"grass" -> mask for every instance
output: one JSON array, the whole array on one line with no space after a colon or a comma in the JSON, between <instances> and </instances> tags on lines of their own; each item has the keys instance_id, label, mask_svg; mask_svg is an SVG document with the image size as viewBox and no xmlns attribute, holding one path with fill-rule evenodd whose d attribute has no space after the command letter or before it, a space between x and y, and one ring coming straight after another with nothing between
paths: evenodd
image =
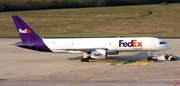
<instances>
[{"instance_id":1,"label":"grass","mask_svg":"<svg viewBox=\"0 0 180 86\"><path fill-rule=\"evenodd\" d=\"M159 4L155 5L146 5L126 6L104 7L90 8L86 8L64 9L45 10L27 11L5 12L0 12L0 37L19 37L16 30L13 22L11 18L11 15L19 15L39 34L43 37L91 37L114 36L143 36L166 37L180 37L180 4L176 4L162 5ZM149 11L153 12L152 15L147 15L149 14L148 10Z\"/></svg>"}]
</instances>

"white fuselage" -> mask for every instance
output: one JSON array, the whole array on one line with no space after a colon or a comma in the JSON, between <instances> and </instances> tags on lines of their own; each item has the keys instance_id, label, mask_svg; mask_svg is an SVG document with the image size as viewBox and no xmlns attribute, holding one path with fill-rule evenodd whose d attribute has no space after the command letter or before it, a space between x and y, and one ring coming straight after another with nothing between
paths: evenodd
<instances>
[{"instance_id":1,"label":"white fuselage","mask_svg":"<svg viewBox=\"0 0 180 86\"><path fill-rule=\"evenodd\" d=\"M70 38L52 39L43 39L44 42L49 49L53 52L82 52L77 50L84 49L107 49L108 52L112 52L117 51L123 52L142 51L157 51L164 50L168 50L172 47L170 45L166 43L167 44L160 44L160 42L166 42L163 40L158 38L148 37L128 37L120 38L116 37L118 38ZM71 51L66 51L68 50L73 50ZM72 51L75 50L77 51Z\"/></svg>"}]
</instances>

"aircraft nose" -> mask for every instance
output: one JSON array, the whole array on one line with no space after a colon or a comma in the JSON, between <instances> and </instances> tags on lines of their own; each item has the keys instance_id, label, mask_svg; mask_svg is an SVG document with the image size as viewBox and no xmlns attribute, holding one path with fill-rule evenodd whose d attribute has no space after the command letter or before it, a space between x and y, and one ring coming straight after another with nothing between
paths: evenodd
<instances>
[{"instance_id":1,"label":"aircraft nose","mask_svg":"<svg viewBox=\"0 0 180 86\"><path fill-rule=\"evenodd\" d=\"M172 48L171 47L168 43L166 46L167 51L168 50Z\"/></svg>"}]
</instances>

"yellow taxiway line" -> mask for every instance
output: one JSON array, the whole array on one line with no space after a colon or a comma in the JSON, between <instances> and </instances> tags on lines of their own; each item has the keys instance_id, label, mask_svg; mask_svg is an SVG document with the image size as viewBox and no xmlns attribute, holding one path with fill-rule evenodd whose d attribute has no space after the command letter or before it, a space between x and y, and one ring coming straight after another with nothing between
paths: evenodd
<instances>
[{"instance_id":1,"label":"yellow taxiway line","mask_svg":"<svg viewBox=\"0 0 180 86\"><path fill-rule=\"evenodd\" d=\"M142 60L140 61L135 61L129 64L132 65L147 65L152 63L153 61Z\"/></svg>"}]
</instances>

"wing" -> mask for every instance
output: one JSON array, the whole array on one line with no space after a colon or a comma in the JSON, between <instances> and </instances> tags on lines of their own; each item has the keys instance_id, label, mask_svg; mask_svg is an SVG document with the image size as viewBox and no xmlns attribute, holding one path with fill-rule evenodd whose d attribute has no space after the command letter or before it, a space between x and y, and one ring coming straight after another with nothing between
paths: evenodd
<instances>
[{"instance_id":1,"label":"wing","mask_svg":"<svg viewBox=\"0 0 180 86\"><path fill-rule=\"evenodd\" d=\"M62 50L71 51L75 51L88 52L98 49L102 49L107 50L107 48L74 48L72 49L53 49L56 50Z\"/></svg>"}]
</instances>

